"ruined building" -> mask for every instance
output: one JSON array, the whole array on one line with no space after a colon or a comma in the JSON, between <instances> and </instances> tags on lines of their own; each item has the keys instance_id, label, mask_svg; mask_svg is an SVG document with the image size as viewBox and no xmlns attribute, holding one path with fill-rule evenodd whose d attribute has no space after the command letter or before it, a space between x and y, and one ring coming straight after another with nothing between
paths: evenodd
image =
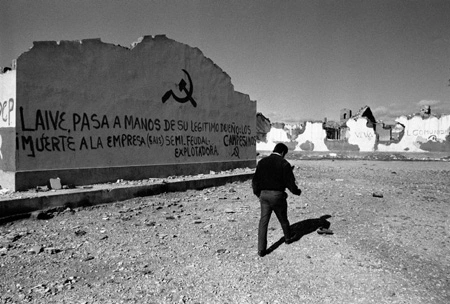
<instances>
[{"instance_id":1,"label":"ruined building","mask_svg":"<svg viewBox=\"0 0 450 304\"><path fill-rule=\"evenodd\" d=\"M33 43L33 47L18 58L12 69L0 74L1 119L0 124L0 184L2 188L20 190L46 184L50 178L59 177L63 184L78 185L112 181L204 173L229 169L255 166L256 144L256 101L249 100L249 96L235 91L229 76L199 50L160 35L143 37L129 48L105 43L98 39L87 39L79 41L42 41Z\"/></svg>"},{"instance_id":2,"label":"ruined building","mask_svg":"<svg viewBox=\"0 0 450 304\"><path fill-rule=\"evenodd\" d=\"M297 151L324 151L395 152L450 152L450 115L437 116L432 114L430 106L424 106L419 113L408 116L397 117L395 125L387 125L376 120L369 106L363 106L356 114L352 115L352 111L348 109L342 109L340 113L340 121L336 122L324 120L323 122L306 122L299 128L299 132L287 142ZM278 142L285 142L286 140L281 133L280 129L273 126L265 138L273 141L261 141L257 143L257 150L270 150ZM284 133L288 134L292 131L285 126Z\"/></svg>"}]
</instances>

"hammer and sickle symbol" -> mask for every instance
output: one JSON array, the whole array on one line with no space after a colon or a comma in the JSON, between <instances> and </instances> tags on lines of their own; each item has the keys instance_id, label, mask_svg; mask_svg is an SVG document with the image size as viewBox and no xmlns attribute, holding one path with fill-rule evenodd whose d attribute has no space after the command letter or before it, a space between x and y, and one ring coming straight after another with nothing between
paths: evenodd
<instances>
[{"instance_id":1,"label":"hammer and sickle symbol","mask_svg":"<svg viewBox=\"0 0 450 304\"><path fill-rule=\"evenodd\" d=\"M436 142L437 140L437 136L435 135L430 135L428 138L429 142L430 141Z\"/></svg>"},{"instance_id":2,"label":"hammer and sickle symbol","mask_svg":"<svg viewBox=\"0 0 450 304\"><path fill-rule=\"evenodd\" d=\"M193 90L193 86L192 81L190 76L186 70L182 69L183 72L187 75L189 83L189 91L186 87L187 82L183 79L179 82L178 87L180 92L185 92L187 97L181 98L177 96L176 96L172 90L167 91L163 96L162 98L162 102L164 103L171 97L173 97L177 102L181 103L185 103L189 101L190 101L195 108L197 105L196 101L192 98Z\"/></svg>"},{"instance_id":3,"label":"hammer and sickle symbol","mask_svg":"<svg viewBox=\"0 0 450 304\"><path fill-rule=\"evenodd\" d=\"M235 146L232 154L231 155L231 156L235 156L239 158L240 158L239 153L239 147L237 146Z\"/></svg>"}]
</instances>

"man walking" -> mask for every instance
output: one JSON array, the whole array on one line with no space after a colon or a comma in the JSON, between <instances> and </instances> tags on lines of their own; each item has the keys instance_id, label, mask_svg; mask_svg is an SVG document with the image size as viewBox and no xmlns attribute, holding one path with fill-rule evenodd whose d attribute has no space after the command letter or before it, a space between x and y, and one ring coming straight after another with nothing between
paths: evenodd
<instances>
[{"instance_id":1,"label":"man walking","mask_svg":"<svg viewBox=\"0 0 450 304\"><path fill-rule=\"evenodd\" d=\"M291 164L284 158L288 151L288 147L282 143L278 143L275 147L271 155L260 160L257 166L252 182L253 193L259 198L261 206L261 215L259 223L258 236L258 255L262 257L267 254L267 231L272 211L274 211L281 225L283 232L286 244L292 243L297 235L291 235L290 226L287 215L287 194L284 189L288 188L294 195L301 195L301 190L297 187Z\"/></svg>"}]
</instances>

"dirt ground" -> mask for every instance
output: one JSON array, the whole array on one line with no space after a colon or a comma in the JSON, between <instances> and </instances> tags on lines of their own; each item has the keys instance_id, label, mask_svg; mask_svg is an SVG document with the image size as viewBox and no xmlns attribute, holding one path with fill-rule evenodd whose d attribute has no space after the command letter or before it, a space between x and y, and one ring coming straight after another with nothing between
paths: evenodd
<instances>
[{"instance_id":1,"label":"dirt ground","mask_svg":"<svg viewBox=\"0 0 450 304\"><path fill-rule=\"evenodd\" d=\"M169 193L106 205L64 211L42 220L25 219L0 226L0 303L297 303L450 303L450 163L441 161L291 160L298 183L303 192L301 197L289 195L289 219L301 238L290 245L283 244L281 228L275 216L271 218L268 241L273 251L262 259L256 255L259 202L252 193L250 181L196 191ZM319 217L331 215L328 219L334 235L319 235L316 230L324 223Z\"/></svg>"}]
</instances>

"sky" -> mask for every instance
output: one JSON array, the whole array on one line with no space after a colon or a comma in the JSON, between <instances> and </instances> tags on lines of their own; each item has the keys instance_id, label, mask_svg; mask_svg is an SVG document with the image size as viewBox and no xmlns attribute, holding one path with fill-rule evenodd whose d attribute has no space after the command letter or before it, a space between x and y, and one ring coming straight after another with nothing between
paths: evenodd
<instances>
[{"instance_id":1,"label":"sky","mask_svg":"<svg viewBox=\"0 0 450 304\"><path fill-rule=\"evenodd\" d=\"M103 42L129 46L143 36L164 34L169 38L199 49L230 76L235 90L249 95L250 99L257 101L257 110L273 122L297 123L306 120L339 120L341 109L346 108L355 113L366 105L370 107L376 119L391 122L399 116L419 112L423 105L430 105L433 114L450 114L450 0L271 0L147 0L108 1L104 0L0 0L0 66L11 66L11 62L32 47L33 41L54 40L77 40L100 37Z\"/></svg>"}]
</instances>

